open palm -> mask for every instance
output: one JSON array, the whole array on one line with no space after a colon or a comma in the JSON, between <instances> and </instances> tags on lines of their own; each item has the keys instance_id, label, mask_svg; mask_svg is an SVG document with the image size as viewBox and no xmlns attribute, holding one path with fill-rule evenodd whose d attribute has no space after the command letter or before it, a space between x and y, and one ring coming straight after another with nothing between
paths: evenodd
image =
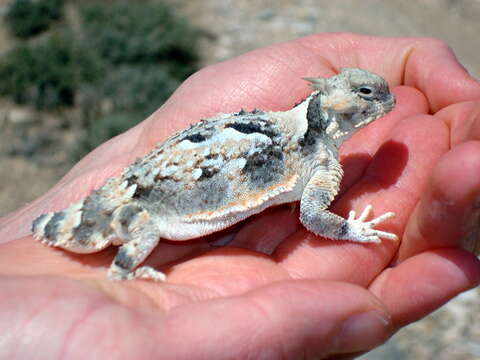
<instances>
[{"instance_id":1,"label":"open palm","mask_svg":"<svg viewBox=\"0 0 480 360\"><path fill-rule=\"evenodd\" d=\"M126 358L224 359L229 358L323 358L366 351L387 340L398 328L424 316L460 292L475 286L480 280L480 262L471 254L459 248L470 228L465 227L480 193L480 103L480 83L469 77L445 45L435 40L412 38L375 38L346 34L322 34L258 50L204 69L189 78L155 114L134 128L104 144L83 159L52 190L34 202L0 220L0 330L3 335L0 350L1 358L85 358L89 357ZM115 252L114 248L92 255L75 255L34 242L27 232L33 218L41 213L64 208L84 196L174 132L204 117L246 109L287 110L310 92L302 77L330 76L343 67L359 67L386 77L397 98L397 107L384 118L361 130L341 148L341 159L345 172L341 194L331 208L344 217L350 209L361 211L368 203L374 206L375 216L393 210L398 216L379 227L397 234L402 242L384 240L379 246L320 239L307 231L299 224L297 211L290 206L274 207L220 234L193 241L160 244L147 262L168 274L167 283L140 281L111 282L104 277ZM211 240L228 242L226 247L213 248Z\"/></svg>"}]
</instances>

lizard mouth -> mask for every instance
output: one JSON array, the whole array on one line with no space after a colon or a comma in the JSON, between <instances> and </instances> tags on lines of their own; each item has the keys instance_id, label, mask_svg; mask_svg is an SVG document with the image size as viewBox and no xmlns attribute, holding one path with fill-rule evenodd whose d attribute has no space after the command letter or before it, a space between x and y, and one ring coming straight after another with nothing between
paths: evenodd
<instances>
[{"instance_id":1,"label":"lizard mouth","mask_svg":"<svg viewBox=\"0 0 480 360\"><path fill-rule=\"evenodd\" d=\"M384 110L385 113L390 112L388 111L392 110L396 103L396 99L394 95L390 93L387 99L383 104Z\"/></svg>"}]
</instances>

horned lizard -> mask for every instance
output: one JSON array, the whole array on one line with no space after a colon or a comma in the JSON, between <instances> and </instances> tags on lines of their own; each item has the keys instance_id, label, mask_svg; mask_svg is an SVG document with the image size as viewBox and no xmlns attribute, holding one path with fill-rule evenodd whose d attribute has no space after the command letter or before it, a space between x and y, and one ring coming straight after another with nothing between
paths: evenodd
<instances>
[{"instance_id":1,"label":"horned lizard","mask_svg":"<svg viewBox=\"0 0 480 360\"><path fill-rule=\"evenodd\" d=\"M366 222L372 208L368 205L357 219L352 210L347 220L327 210L338 191L343 172L338 160L338 150L341 144L359 129L384 115L394 107L395 98L389 91L387 81L374 74L360 69L346 68L331 78L306 78L314 90L308 97L288 111L278 112L256 110L225 114L202 120L183 131L177 133L158 145L148 154L127 167L119 177L108 179L104 185L84 199L61 211L44 214L33 221L32 230L34 237L43 243L77 253L95 253L111 245L120 246L108 272L108 279L150 278L156 280L165 280L164 274L148 266L139 266L157 245L160 239L185 240L212 233L228 227L273 205L300 200L300 221L308 230L323 237L369 243L380 243L380 238L397 239L394 234L373 229L374 226L394 216L391 211Z\"/></svg>"}]
</instances>

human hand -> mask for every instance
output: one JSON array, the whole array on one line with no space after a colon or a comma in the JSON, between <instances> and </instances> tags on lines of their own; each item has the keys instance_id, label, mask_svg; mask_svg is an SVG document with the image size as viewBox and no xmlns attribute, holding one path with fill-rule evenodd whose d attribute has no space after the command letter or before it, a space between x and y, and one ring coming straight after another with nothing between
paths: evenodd
<instances>
[{"instance_id":1,"label":"human hand","mask_svg":"<svg viewBox=\"0 0 480 360\"><path fill-rule=\"evenodd\" d=\"M480 99L480 83L467 75L447 47L435 40L414 38L376 38L345 34L322 34L258 50L205 69L190 77L156 113L134 128L94 150L46 195L0 221L0 327L3 338L0 353L6 358L42 357L175 358L219 359L230 358L323 358L366 351L382 343L401 327L424 316L459 293L480 282L480 261L459 246L465 231L464 224L480 195L480 104L468 101ZM386 229L401 236L401 243L384 240L379 246L325 240L312 235L300 226L297 213L285 206L271 209L222 234L233 239L228 247L208 250L206 240L181 244L161 244L147 262L168 274L167 284L144 281L111 282L105 279L106 268L114 255L114 247L98 254L76 255L43 246L27 235L32 219L43 212L61 209L81 198L173 132L202 117L247 108L286 110L309 92L302 76L331 76L342 67L360 67L386 77L397 97L397 106L388 116L361 130L340 149L345 172L341 195L332 209L343 216L352 208L358 211L371 202L377 215L390 210L397 214ZM274 250L270 257L251 250Z\"/></svg>"}]
</instances>

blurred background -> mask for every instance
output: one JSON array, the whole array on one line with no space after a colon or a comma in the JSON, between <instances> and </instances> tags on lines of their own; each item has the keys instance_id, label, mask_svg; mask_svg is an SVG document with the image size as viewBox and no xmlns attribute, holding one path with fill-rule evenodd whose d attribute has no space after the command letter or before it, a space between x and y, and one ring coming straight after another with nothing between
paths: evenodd
<instances>
[{"instance_id":1,"label":"blurred background","mask_svg":"<svg viewBox=\"0 0 480 360\"><path fill-rule=\"evenodd\" d=\"M32 200L50 188L72 165L93 148L141 121L163 103L183 80L200 67L227 59L256 48L314 33L328 31L350 31L364 34L388 36L431 36L444 39L473 76L480 77L480 0L419 0L415 1L349 0L154 0L0 0L0 217ZM480 359L480 290L465 293L430 316L404 329L385 345L365 355L361 359Z\"/></svg>"}]
</instances>

